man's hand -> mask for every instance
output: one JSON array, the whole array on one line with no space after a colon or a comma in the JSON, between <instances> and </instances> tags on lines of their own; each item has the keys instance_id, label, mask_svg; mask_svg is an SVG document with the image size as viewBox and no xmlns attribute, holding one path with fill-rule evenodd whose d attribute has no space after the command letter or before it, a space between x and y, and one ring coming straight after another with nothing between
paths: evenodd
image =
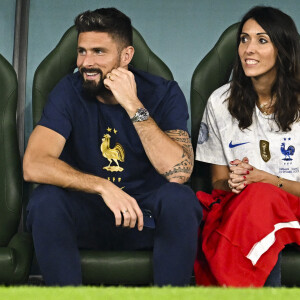
<instances>
[{"instance_id":1,"label":"man's hand","mask_svg":"<svg viewBox=\"0 0 300 300\"><path fill-rule=\"evenodd\" d=\"M115 98L119 103L127 112L130 118L134 116L138 108L144 107L140 101L137 96L137 89L135 79L133 73L123 68L119 67L119 68L113 70L108 74L104 80L104 85L111 91Z\"/></svg>"},{"instance_id":2,"label":"man's hand","mask_svg":"<svg viewBox=\"0 0 300 300\"><path fill-rule=\"evenodd\" d=\"M126 227L134 228L137 221L137 226L139 231L143 230L143 214L137 203L135 199L130 196L110 181L106 181L103 185L103 191L101 195L105 203L113 213L115 217L116 226L120 226L122 218L121 214L123 214L123 226Z\"/></svg>"},{"instance_id":3,"label":"man's hand","mask_svg":"<svg viewBox=\"0 0 300 300\"><path fill-rule=\"evenodd\" d=\"M134 122L134 126L139 136L145 150L146 154L154 168L169 181L183 183L187 181L192 171L193 163L193 153L191 144L188 133L182 130L176 129L163 132L156 123L150 116L145 122ZM112 93L117 102L126 110L130 118L134 116L138 108L142 108L144 107L137 96L137 89L134 74L126 69L120 67L107 74L104 80L104 84Z\"/></svg>"},{"instance_id":4,"label":"man's hand","mask_svg":"<svg viewBox=\"0 0 300 300\"><path fill-rule=\"evenodd\" d=\"M134 228L137 221L138 230L143 230L143 215L135 199L131 197L111 182L107 180L94 175L84 173L75 169L63 161L59 159L59 157L65 144L65 138L56 132L48 128L38 125L34 130L29 140L23 163L24 179L27 181L55 185L64 188L82 191L87 193L100 194L103 200L114 214L117 226L121 225L121 212L123 212L124 221L123 226Z\"/></svg>"}]
</instances>

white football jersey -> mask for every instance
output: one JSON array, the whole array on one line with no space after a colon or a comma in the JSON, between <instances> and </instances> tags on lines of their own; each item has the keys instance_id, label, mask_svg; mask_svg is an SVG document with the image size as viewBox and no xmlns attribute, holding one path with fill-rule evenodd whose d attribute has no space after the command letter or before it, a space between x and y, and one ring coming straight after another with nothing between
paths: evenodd
<instances>
[{"instance_id":1,"label":"white football jersey","mask_svg":"<svg viewBox=\"0 0 300 300\"><path fill-rule=\"evenodd\" d=\"M228 101L225 101L229 95L230 84L226 84L213 92L208 101L201 124L196 152L196 160L218 165L229 165L229 162L235 159L242 159L247 156L250 164L257 168L278 176L296 181L300 181L299 171L300 163L300 122L297 122L292 125L292 130L288 132L279 131L279 129L273 118L273 115L265 115L256 107L253 116L253 122L251 126L244 130L239 129L237 120L232 117L228 110Z\"/></svg>"}]
</instances>

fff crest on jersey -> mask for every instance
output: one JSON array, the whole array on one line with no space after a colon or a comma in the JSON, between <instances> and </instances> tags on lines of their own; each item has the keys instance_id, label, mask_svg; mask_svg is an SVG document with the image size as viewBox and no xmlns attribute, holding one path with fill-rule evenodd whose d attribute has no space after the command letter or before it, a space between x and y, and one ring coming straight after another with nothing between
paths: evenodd
<instances>
[{"instance_id":1,"label":"fff crest on jersey","mask_svg":"<svg viewBox=\"0 0 300 300\"><path fill-rule=\"evenodd\" d=\"M107 133L102 137L102 142L100 146L100 149L104 158L105 158L109 161L109 165L102 168L104 169L111 172L122 172L124 169L120 166L118 161L123 162L124 162L125 157L125 153L124 149L121 144L117 143L116 142L113 148L110 143L111 139L111 135ZM111 133L112 132L112 128L108 128L107 131ZM113 130L114 134L118 133L116 129Z\"/></svg>"},{"instance_id":2,"label":"fff crest on jersey","mask_svg":"<svg viewBox=\"0 0 300 300\"><path fill-rule=\"evenodd\" d=\"M285 138L282 140L284 140L281 144L281 150L280 148L282 155L283 153L284 158L282 158L282 160L287 161L291 161L294 159L292 158L295 152L295 146L288 144L291 143L291 138Z\"/></svg>"},{"instance_id":3,"label":"fff crest on jersey","mask_svg":"<svg viewBox=\"0 0 300 300\"><path fill-rule=\"evenodd\" d=\"M269 145L269 142L264 140L260 140L260 144L259 142L260 148L260 152L262 159L266 162L268 162L269 161L271 157Z\"/></svg>"}]
</instances>

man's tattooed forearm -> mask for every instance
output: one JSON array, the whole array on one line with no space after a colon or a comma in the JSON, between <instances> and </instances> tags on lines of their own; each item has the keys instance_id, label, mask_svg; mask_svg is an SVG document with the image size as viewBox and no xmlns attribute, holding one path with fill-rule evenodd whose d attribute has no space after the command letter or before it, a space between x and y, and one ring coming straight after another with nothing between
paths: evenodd
<instances>
[{"instance_id":1,"label":"man's tattooed forearm","mask_svg":"<svg viewBox=\"0 0 300 300\"><path fill-rule=\"evenodd\" d=\"M182 158L186 156L187 155L189 159L193 162L194 158L194 154L193 152L192 145L190 144L186 145L182 145L183 150L183 154Z\"/></svg>"},{"instance_id":2,"label":"man's tattooed forearm","mask_svg":"<svg viewBox=\"0 0 300 300\"><path fill-rule=\"evenodd\" d=\"M185 143L189 143L190 142L190 138L171 138L175 141Z\"/></svg>"},{"instance_id":3,"label":"man's tattooed forearm","mask_svg":"<svg viewBox=\"0 0 300 300\"><path fill-rule=\"evenodd\" d=\"M181 146L183 150L182 157L182 161L175 165L168 171L163 174L168 180L172 178L178 178L182 180L183 181L187 181L192 171L194 162L194 157L193 150L189 136L189 135L186 131L180 130L168 130L170 131L166 131L166 133L173 141L177 142ZM186 175L188 176L183 175L182 173L188 174ZM181 173L179 176L178 173Z\"/></svg>"},{"instance_id":4,"label":"man's tattooed forearm","mask_svg":"<svg viewBox=\"0 0 300 300\"><path fill-rule=\"evenodd\" d=\"M171 176L178 173L185 173L189 175L191 174L192 169L192 165L189 159L186 159L181 162L175 165L172 169L167 172L166 172L162 175L168 179L171 178L174 178L174 176Z\"/></svg>"},{"instance_id":5,"label":"man's tattooed forearm","mask_svg":"<svg viewBox=\"0 0 300 300\"><path fill-rule=\"evenodd\" d=\"M184 157L186 153L187 155L190 159L193 159L193 151L191 143L191 141L187 132L182 130L168 130L170 131L166 131L166 134L173 140L177 142L182 145L184 152L185 152L182 157Z\"/></svg>"},{"instance_id":6,"label":"man's tattooed forearm","mask_svg":"<svg viewBox=\"0 0 300 300\"><path fill-rule=\"evenodd\" d=\"M175 178L182 180L180 181L186 182L189 178L189 176L183 176L177 175L179 176L172 176L173 180Z\"/></svg>"},{"instance_id":7,"label":"man's tattooed forearm","mask_svg":"<svg viewBox=\"0 0 300 300\"><path fill-rule=\"evenodd\" d=\"M173 140L173 136L174 138L177 137L188 137L188 133L186 131L182 130L167 130L169 131L165 131L167 135L171 137Z\"/></svg>"}]
</instances>

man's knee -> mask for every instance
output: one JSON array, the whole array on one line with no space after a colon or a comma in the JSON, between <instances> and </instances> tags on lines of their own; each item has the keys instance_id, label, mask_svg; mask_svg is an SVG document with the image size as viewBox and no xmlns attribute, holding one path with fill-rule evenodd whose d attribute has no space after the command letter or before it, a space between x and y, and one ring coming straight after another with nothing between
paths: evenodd
<instances>
[{"instance_id":1,"label":"man's knee","mask_svg":"<svg viewBox=\"0 0 300 300\"><path fill-rule=\"evenodd\" d=\"M177 219L181 217L186 218L190 218L194 216L200 221L202 217L202 210L198 200L195 194L191 188L185 185L180 184L176 183L168 183L160 188L159 192L161 200L160 206L165 213L171 214L175 214Z\"/></svg>"},{"instance_id":2,"label":"man's knee","mask_svg":"<svg viewBox=\"0 0 300 300\"><path fill-rule=\"evenodd\" d=\"M65 197L67 197L67 191L62 188L56 186L50 185L39 185L33 192L29 202L27 210L33 210L37 209L40 211L47 210L51 207L56 208L54 207L61 206L63 202Z\"/></svg>"},{"instance_id":3,"label":"man's knee","mask_svg":"<svg viewBox=\"0 0 300 300\"><path fill-rule=\"evenodd\" d=\"M56 218L57 221L68 209L67 200L68 196L68 192L61 188L55 186L49 185L39 185L34 191L30 199L29 203L27 207L27 227L31 232L32 228L33 222L46 224L49 222L53 224Z\"/></svg>"}]
</instances>

